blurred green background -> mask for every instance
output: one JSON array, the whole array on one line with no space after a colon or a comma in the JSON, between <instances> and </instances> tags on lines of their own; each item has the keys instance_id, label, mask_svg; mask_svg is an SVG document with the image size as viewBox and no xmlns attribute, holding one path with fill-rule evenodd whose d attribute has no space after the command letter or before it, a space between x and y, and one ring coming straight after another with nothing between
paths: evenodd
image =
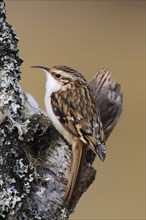
<instances>
[{"instance_id":1,"label":"blurred green background","mask_svg":"<svg viewBox=\"0 0 146 220\"><path fill-rule=\"evenodd\" d=\"M22 1L6 0L8 22L14 27L17 35L20 39L19 45L20 55L24 62L21 69L22 73L21 85L24 90L32 94L37 100L41 108L44 109L45 75L41 72L29 68L33 65L43 65L49 67L58 64L63 64L68 65L79 71L85 76L87 80L91 80L95 73L103 67L108 67L112 73L112 78L120 83L124 96L124 104L122 116L117 126L107 142L107 158L105 163L100 162L97 157L94 165L97 170L96 179L87 192L83 195L70 219L78 220L82 219L108 220L145 220L145 153L144 140L145 134L144 127L145 123L144 110L145 56L145 1L111 1L42 1L20 0Z\"/></svg>"}]
</instances>

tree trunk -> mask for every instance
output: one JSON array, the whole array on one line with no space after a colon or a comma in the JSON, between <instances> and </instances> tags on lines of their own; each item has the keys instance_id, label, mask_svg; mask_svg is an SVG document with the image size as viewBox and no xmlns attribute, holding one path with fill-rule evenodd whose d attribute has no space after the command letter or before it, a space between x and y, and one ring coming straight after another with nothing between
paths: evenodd
<instances>
[{"instance_id":1,"label":"tree trunk","mask_svg":"<svg viewBox=\"0 0 146 220\"><path fill-rule=\"evenodd\" d=\"M72 152L68 144L52 125L46 115L36 108L32 99L22 91L18 83L20 79L20 66L22 61L19 57L19 51L17 47L18 39L13 31L12 27L6 22L5 5L2 0L0 0L0 219L17 220L30 220L39 219L48 220L67 219L75 207L79 199L92 183L95 178L96 172L92 165L95 158L94 154L89 149L87 162L84 166L83 170L78 194L69 210L65 210L63 206L65 191L72 161ZM103 69L89 84L95 95L103 125L106 139L107 139L118 120L122 111L122 95L120 89L120 85L110 79L110 73L108 69Z\"/></svg>"}]
</instances>

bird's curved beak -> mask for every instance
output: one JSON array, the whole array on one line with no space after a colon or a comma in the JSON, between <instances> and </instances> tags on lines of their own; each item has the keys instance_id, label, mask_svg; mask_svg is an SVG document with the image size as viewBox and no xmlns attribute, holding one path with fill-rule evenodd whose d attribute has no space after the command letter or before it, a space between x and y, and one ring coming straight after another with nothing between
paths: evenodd
<instances>
[{"instance_id":1,"label":"bird's curved beak","mask_svg":"<svg viewBox=\"0 0 146 220\"><path fill-rule=\"evenodd\" d=\"M40 68L45 70L49 72L50 68L45 67L41 66L31 66L31 68Z\"/></svg>"}]
</instances>

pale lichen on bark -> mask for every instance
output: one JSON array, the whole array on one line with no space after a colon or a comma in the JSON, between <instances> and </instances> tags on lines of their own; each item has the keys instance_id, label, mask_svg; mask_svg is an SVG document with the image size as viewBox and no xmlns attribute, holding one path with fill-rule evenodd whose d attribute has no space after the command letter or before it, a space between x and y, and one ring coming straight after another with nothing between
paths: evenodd
<instances>
[{"instance_id":1,"label":"pale lichen on bark","mask_svg":"<svg viewBox=\"0 0 146 220\"><path fill-rule=\"evenodd\" d=\"M88 162L84 167L78 195L75 199L70 210L65 211L63 206L65 190L72 160L72 155L71 148L50 123L49 119L31 102L29 96L23 93L18 82L20 78L20 66L22 61L19 57L18 44L18 40L11 26L7 23L6 18L5 4L0 0L0 219L16 220L46 219L52 220L63 219L67 219L84 191L86 191L95 178L96 170L88 163L93 164L94 156L90 150L87 158ZM111 131L117 122L122 111L122 95L120 91L120 85L110 79L106 84L100 84L102 76L107 74L109 70L102 70L94 79L90 84L96 98L104 127L105 134L107 139Z\"/></svg>"}]
</instances>

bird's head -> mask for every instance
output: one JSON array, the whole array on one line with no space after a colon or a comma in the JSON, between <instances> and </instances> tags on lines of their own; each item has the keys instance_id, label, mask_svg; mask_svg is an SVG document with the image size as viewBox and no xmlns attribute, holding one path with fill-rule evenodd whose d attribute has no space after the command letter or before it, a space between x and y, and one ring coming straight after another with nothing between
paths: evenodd
<instances>
[{"instance_id":1,"label":"bird's head","mask_svg":"<svg viewBox=\"0 0 146 220\"><path fill-rule=\"evenodd\" d=\"M59 66L60 65L49 68L41 66L32 66L32 68L39 68L43 70L46 74L47 78L46 89L52 90L50 91L53 92L60 90L62 86L64 86L76 80L80 80L85 81L85 80L82 75L75 70L69 67L61 65Z\"/></svg>"}]
</instances>

